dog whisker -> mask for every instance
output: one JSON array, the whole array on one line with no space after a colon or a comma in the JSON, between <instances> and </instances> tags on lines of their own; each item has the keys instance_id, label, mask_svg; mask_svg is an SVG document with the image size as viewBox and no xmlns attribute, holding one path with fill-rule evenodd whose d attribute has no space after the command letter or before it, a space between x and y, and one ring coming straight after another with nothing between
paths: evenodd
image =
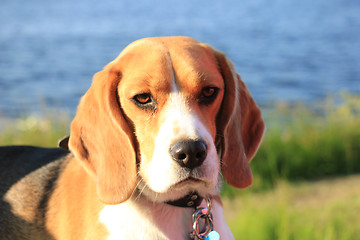
<instances>
[{"instance_id":1,"label":"dog whisker","mask_svg":"<svg viewBox=\"0 0 360 240\"><path fill-rule=\"evenodd\" d=\"M136 185L131 194L131 197L133 197L136 192L138 189L138 188L144 181L139 174L139 171L137 174L138 179L137 177L138 180ZM138 199L140 194L136 197L135 196L135 200Z\"/></svg>"},{"instance_id":2,"label":"dog whisker","mask_svg":"<svg viewBox=\"0 0 360 240\"><path fill-rule=\"evenodd\" d=\"M142 188L139 192L136 198L135 197L135 201L139 199L141 196L143 192L146 187L146 184L144 184L144 186Z\"/></svg>"}]
</instances>

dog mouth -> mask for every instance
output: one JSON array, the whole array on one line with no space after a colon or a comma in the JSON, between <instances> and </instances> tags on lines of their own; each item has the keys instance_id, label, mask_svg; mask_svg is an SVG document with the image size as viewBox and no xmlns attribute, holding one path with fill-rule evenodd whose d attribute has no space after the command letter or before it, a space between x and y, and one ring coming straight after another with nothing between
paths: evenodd
<instances>
[{"instance_id":1,"label":"dog mouth","mask_svg":"<svg viewBox=\"0 0 360 240\"><path fill-rule=\"evenodd\" d=\"M181 187L191 184L203 182L203 181L197 178L192 177L188 177L178 182L173 186L176 187Z\"/></svg>"}]
</instances>

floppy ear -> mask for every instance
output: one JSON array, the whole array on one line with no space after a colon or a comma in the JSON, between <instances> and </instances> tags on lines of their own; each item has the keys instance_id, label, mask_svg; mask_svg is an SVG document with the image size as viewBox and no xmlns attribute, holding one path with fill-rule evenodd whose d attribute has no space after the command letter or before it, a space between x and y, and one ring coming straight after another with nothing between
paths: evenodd
<instances>
[{"instance_id":1,"label":"floppy ear","mask_svg":"<svg viewBox=\"0 0 360 240\"><path fill-rule=\"evenodd\" d=\"M227 59L223 53L215 51L215 55L217 59L220 70L224 80L225 89L224 96L221 108L217 118L217 142L220 146L222 157L221 167L224 178L231 186L239 188L245 188L252 184L253 178L249 163L255 154L261 142L265 126L260 110L251 96L250 93L238 74L237 74L231 61Z\"/></svg>"},{"instance_id":2,"label":"floppy ear","mask_svg":"<svg viewBox=\"0 0 360 240\"><path fill-rule=\"evenodd\" d=\"M96 180L97 194L100 200L107 204L118 204L128 199L135 187L136 183L136 159L133 141L133 135L126 121L122 112L117 91L118 84L121 78L120 72L117 68L115 62L112 62L94 76L92 85L85 95L81 99L76 115L71 125L71 132L69 142L69 147L71 151L82 164L89 174L94 176Z\"/></svg>"}]
</instances>

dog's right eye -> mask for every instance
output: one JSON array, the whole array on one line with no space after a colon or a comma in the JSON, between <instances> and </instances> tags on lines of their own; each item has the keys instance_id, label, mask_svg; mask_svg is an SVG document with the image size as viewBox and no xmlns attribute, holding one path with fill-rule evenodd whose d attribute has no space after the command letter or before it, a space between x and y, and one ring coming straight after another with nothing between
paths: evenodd
<instances>
[{"instance_id":1,"label":"dog's right eye","mask_svg":"<svg viewBox=\"0 0 360 240\"><path fill-rule=\"evenodd\" d=\"M151 95L147 93L142 93L144 94L139 94L134 96L133 98L136 102L137 103L142 105L150 103L152 100L152 99Z\"/></svg>"},{"instance_id":2,"label":"dog's right eye","mask_svg":"<svg viewBox=\"0 0 360 240\"><path fill-rule=\"evenodd\" d=\"M156 108L156 102L150 93L141 93L143 94L138 94L133 97L132 100L139 108L147 110L155 110Z\"/></svg>"}]
</instances>

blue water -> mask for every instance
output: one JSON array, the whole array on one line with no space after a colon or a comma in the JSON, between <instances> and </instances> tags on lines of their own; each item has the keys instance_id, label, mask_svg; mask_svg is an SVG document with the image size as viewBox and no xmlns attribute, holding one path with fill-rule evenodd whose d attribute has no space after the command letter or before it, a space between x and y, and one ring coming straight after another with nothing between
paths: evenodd
<instances>
[{"instance_id":1,"label":"blue water","mask_svg":"<svg viewBox=\"0 0 360 240\"><path fill-rule=\"evenodd\" d=\"M117 56L126 45L139 38L155 36L178 35L187 35L207 43L224 52L233 60L237 70L250 89L257 102L264 108L270 107L277 100L292 102L303 101L310 104L327 96L345 90L360 94L360 0L254 0L248 1L232 0L228 1L194 0L137 0L103 1L87 0L1 0L0 5L0 116L15 117L22 114L39 112L45 107L58 108L73 114L80 98L90 86L92 75Z\"/></svg>"}]
</instances>

